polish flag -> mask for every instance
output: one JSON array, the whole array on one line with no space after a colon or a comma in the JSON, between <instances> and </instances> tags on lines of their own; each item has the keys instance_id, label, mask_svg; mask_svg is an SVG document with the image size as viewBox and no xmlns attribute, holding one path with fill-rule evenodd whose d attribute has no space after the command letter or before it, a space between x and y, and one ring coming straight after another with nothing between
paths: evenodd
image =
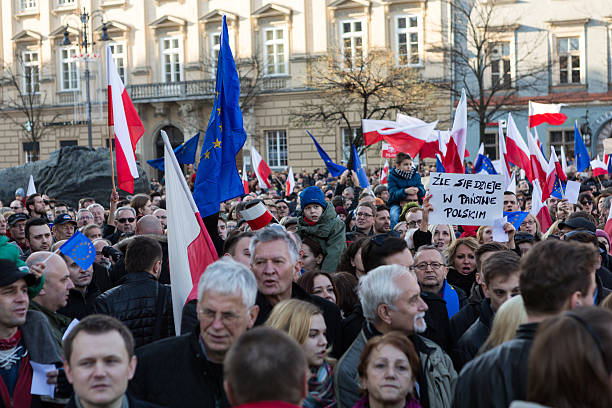
<instances>
[{"instance_id":1,"label":"polish flag","mask_svg":"<svg viewBox=\"0 0 612 408\"><path fill-rule=\"evenodd\" d=\"M547 182L547 176L549 164L544 157L540 149L537 145L537 141L527 127L527 135L531 166L533 174L533 177L538 179L542 190L542 199L545 200L549 197L552 191L552 185L549 190ZM554 186L554 179L553 184Z\"/></svg>"},{"instance_id":2,"label":"polish flag","mask_svg":"<svg viewBox=\"0 0 612 408\"><path fill-rule=\"evenodd\" d=\"M267 208L262 201L257 203L257 204L245 209L240 212L242 216L248 224L253 231L255 231L265 227L274 219L273 215L269 212Z\"/></svg>"},{"instance_id":3,"label":"polish flag","mask_svg":"<svg viewBox=\"0 0 612 408\"><path fill-rule=\"evenodd\" d=\"M398 152L403 152L407 153L412 157L416 156L437 124L437 121L430 123L420 124L402 124L392 121L362 119L362 126L365 145L370 145L383 140L387 142Z\"/></svg>"},{"instance_id":4,"label":"polish flag","mask_svg":"<svg viewBox=\"0 0 612 408\"><path fill-rule=\"evenodd\" d=\"M292 167L290 167L287 175L286 184L286 196L290 196L294 189L296 184Z\"/></svg>"},{"instance_id":5,"label":"polish flag","mask_svg":"<svg viewBox=\"0 0 612 408\"><path fill-rule=\"evenodd\" d=\"M598 155L595 159L591 161L591 165L593 172L593 176L595 177L605 175L609 172L608 171L606 164L598 158L600 157Z\"/></svg>"},{"instance_id":6,"label":"polish flag","mask_svg":"<svg viewBox=\"0 0 612 408\"><path fill-rule=\"evenodd\" d=\"M184 304L188 301L197 298L197 287L200 277L208 265L214 262L218 257L213 243L206 229L174 153L166 132L162 130L161 132L165 148L164 161L165 167L166 197L168 248L173 310L176 335L180 334L182 312Z\"/></svg>"},{"instance_id":7,"label":"polish flag","mask_svg":"<svg viewBox=\"0 0 612 408\"><path fill-rule=\"evenodd\" d=\"M452 173L465 173L463 162L465 155L465 150L467 134L467 101L465 93L465 90L462 90L462 94L456 110L450 139L446 146L446 152L443 163L447 172Z\"/></svg>"},{"instance_id":8,"label":"polish flag","mask_svg":"<svg viewBox=\"0 0 612 408\"><path fill-rule=\"evenodd\" d=\"M567 174L567 162L564 150L564 146L562 144L561 146L560 157L562 170L565 175Z\"/></svg>"},{"instance_id":9,"label":"polish flag","mask_svg":"<svg viewBox=\"0 0 612 408\"><path fill-rule=\"evenodd\" d=\"M567 116L560 112L562 106L566 104L543 104L529 101L529 128L534 127L546 122L551 125L562 125L567 120Z\"/></svg>"},{"instance_id":10,"label":"polish flag","mask_svg":"<svg viewBox=\"0 0 612 408\"><path fill-rule=\"evenodd\" d=\"M526 176L529 181L532 182L534 177L531 166L529 149L519 132L517 127L510 112L508 116L506 141L507 157L507 161L512 163L525 171Z\"/></svg>"},{"instance_id":11,"label":"polish flag","mask_svg":"<svg viewBox=\"0 0 612 408\"><path fill-rule=\"evenodd\" d=\"M561 163L560 163L553 146L551 146L551 151L550 162L554 163L555 168L555 172L560 181L565 182L567 182L567 176ZM562 151L563 153L563 146L561 146Z\"/></svg>"},{"instance_id":12,"label":"polish flag","mask_svg":"<svg viewBox=\"0 0 612 408\"><path fill-rule=\"evenodd\" d=\"M504 134L503 129L501 124L498 124L498 128L499 152L501 172L504 176L504 190L509 192L508 188L511 182L510 168L507 157L507 152Z\"/></svg>"},{"instance_id":13,"label":"polish flag","mask_svg":"<svg viewBox=\"0 0 612 408\"><path fill-rule=\"evenodd\" d=\"M426 142L422 147L419 153L419 158L435 158L438 154L442 157L444 157L446 153L446 145L450 139L450 131L444 131L436 130L431 134L427 137Z\"/></svg>"},{"instance_id":14,"label":"polish flag","mask_svg":"<svg viewBox=\"0 0 612 408\"><path fill-rule=\"evenodd\" d=\"M119 188L130 193L134 193L134 179L139 177L136 161L135 152L136 145L143 134L145 130L143 125L131 100L121 80L113 59L110 47L107 46L108 113L108 126L113 126L116 142L116 161L118 184Z\"/></svg>"},{"instance_id":15,"label":"polish flag","mask_svg":"<svg viewBox=\"0 0 612 408\"><path fill-rule=\"evenodd\" d=\"M246 163L243 163L242 180L244 191L245 194L249 194L248 175L246 169Z\"/></svg>"},{"instance_id":16,"label":"polish flag","mask_svg":"<svg viewBox=\"0 0 612 408\"><path fill-rule=\"evenodd\" d=\"M533 180L532 205L530 212L539 222L541 227L541 231L547 231L553 223L549 212L544 199L542 199L542 190L539 183L538 179Z\"/></svg>"},{"instance_id":17,"label":"polish flag","mask_svg":"<svg viewBox=\"0 0 612 408\"><path fill-rule=\"evenodd\" d=\"M387 180L389 172L389 163L387 159L381 172L380 181L381 184L387 184Z\"/></svg>"},{"instance_id":18,"label":"polish flag","mask_svg":"<svg viewBox=\"0 0 612 408\"><path fill-rule=\"evenodd\" d=\"M395 158L397 155L397 153L393 147L388 143L383 141L381 147L381 156L384 158Z\"/></svg>"},{"instance_id":19,"label":"polish flag","mask_svg":"<svg viewBox=\"0 0 612 408\"><path fill-rule=\"evenodd\" d=\"M251 149L251 158L252 166L258 180L259 184L261 188L272 188L269 178L271 170L267 164L262 158L261 156L253 146Z\"/></svg>"}]
</instances>

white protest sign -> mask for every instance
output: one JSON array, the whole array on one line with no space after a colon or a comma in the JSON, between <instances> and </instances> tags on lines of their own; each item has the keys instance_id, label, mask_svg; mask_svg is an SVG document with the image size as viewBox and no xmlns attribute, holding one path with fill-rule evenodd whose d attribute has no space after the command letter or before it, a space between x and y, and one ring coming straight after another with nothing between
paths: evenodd
<instances>
[{"instance_id":1,"label":"white protest sign","mask_svg":"<svg viewBox=\"0 0 612 408\"><path fill-rule=\"evenodd\" d=\"M429 218L429 224L442 224L478 226L485 225L489 226L493 225L495 220L503 217L503 175L478 174L440 173L430 173L429 191L432 196L430 200L433 210Z\"/></svg>"}]
</instances>

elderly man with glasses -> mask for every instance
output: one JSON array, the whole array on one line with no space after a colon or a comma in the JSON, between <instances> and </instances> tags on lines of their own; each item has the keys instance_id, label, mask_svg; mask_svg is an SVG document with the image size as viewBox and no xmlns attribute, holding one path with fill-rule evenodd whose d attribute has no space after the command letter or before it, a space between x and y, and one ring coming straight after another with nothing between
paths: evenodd
<instances>
[{"instance_id":1,"label":"elderly man with glasses","mask_svg":"<svg viewBox=\"0 0 612 408\"><path fill-rule=\"evenodd\" d=\"M122 234L127 233L134 233L136 228L136 213L135 209L129 206L124 206L115 210L114 215L114 230L103 237L109 240L113 245L117 243ZM105 226L105 232L109 232L109 226Z\"/></svg>"}]
</instances>

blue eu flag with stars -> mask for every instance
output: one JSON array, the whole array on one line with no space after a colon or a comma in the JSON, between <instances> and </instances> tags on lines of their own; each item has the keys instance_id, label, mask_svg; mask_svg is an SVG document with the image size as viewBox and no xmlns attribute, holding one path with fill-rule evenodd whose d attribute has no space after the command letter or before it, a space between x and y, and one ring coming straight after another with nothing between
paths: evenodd
<instances>
[{"instance_id":1,"label":"blue eu flag with stars","mask_svg":"<svg viewBox=\"0 0 612 408\"><path fill-rule=\"evenodd\" d=\"M96 256L96 250L91 241L83 234L79 231L76 231L74 235L65 242L59 249L60 252L74 261L81 269L86 270L94 263Z\"/></svg>"},{"instance_id":2,"label":"blue eu flag with stars","mask_svg":"<svg viewBox=\"0 0 612 408\"><path fill-rule=\"evenodd\" d=\"M575 129L574 144L576 160L576 167L578 172L582 172L590 166L590 157L581 135L575 122Z\"/></svg>"},{"instance_id":3,"label":"blue eu flag with stars","mask_svg":"<svg viewBox=\"0 0 612 408\"><path fill-rule=\"evenodd\" d=\"M497 174L497 173L491 161L488 156L482 155L478 155L476 162L474 165L474 173L477 174L479 173L483 170L487 172L489 174Z\"/></svg>"},{"instance_id":4,"label":"blue eu flag with stars","mask_svg":"<svg viewBox=\"0 0 612 408\"><path fill-rule=\"evenodd\" d=\"M355 146L356 145L352 145L353 163L353 170L357 175L360 187L365 188L370 186L367 175L361 164L361 162Z\"/></svg>"},{"instance_id":5,"label":"blue eu flag with stars","mask_svg":"<svg viewBox=\"0 0 612 408\"><path fill-rule=\"evenodd\" d=\"M322 160L323 160L331 176L332 177L336 177L340 176L343 172L347 170L347 168L341 165L334 163L329 156L323 149L319 144L312 134L306 129L306 132L312 139Z\"/></svg>"},{"instance_id":6,"label":"blue eu flag with stars","mask_svg":"<svg viewBox=\"0 0 612 408\"><path fill-rule=\"evenodd\" d=\"M223 23L217 67L215 94L212 112L205 135L195 181L193 197L198 207L201 216L205 217L218 212L220 203L244 194L242 181L237 169L235 157L243 146L247 137L243 125L243 119L239 104L240 88L238 74L229 44L228 30L225 16L223 16Z\"/></svg>"},{"instance_id":7,"label":"blue eu flag with stars","mask_svg":"<svg viewBox=\"0 0 612 408\"><path fill-rule=\"evenodd\" d=\"M562 199L564 198L565 184L566 183L561 182L559 178L555 175L555 182L553 187L553 191L551 192L551 196L555 197L561 200Z\"/></svg>"},{"instance_id":8,"label":"blue eu flag with stars","mask_svg":"<svg viewBox=\"0 0 612 408\"><path fill-rule=\"evenodd\" d=\"M503 215L507 217L507 221L513 225L517 231L524 220L529 213L521 211L507 212L503 211Z\"/></svg>"},{"instance_id":9,"label":"blue eu flag with stars","mask_svg":"<svg viewBox=\"0 0 612 408\"><path fill-rule=\"evenodd\" d=\"M191 164L195 163L195 157L200 135L200 131L192 137L174 149L175 156L179 164ZM146 162L153 167L160 170L160 171L165 172L164 157L149 160Z\"/></svg>"}]
</instances>

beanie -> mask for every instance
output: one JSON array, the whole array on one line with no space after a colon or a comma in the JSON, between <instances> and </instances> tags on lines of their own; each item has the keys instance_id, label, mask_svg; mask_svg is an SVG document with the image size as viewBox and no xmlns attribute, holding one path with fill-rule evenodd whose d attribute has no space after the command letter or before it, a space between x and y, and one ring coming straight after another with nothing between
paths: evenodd
<instances>
[{"instance_id":1,"label":"beanie","mask_svg":"<svg viewBox=\"0 0 612 408\"><path fill-rule=\"evenodd\" d=\"M318 204L325 209L327 205L324 194L320 188L315 186L310 186L303 190L300 194L300 205L303 210L307 205L312 204Z\"/></svg>"}]
</instances>

